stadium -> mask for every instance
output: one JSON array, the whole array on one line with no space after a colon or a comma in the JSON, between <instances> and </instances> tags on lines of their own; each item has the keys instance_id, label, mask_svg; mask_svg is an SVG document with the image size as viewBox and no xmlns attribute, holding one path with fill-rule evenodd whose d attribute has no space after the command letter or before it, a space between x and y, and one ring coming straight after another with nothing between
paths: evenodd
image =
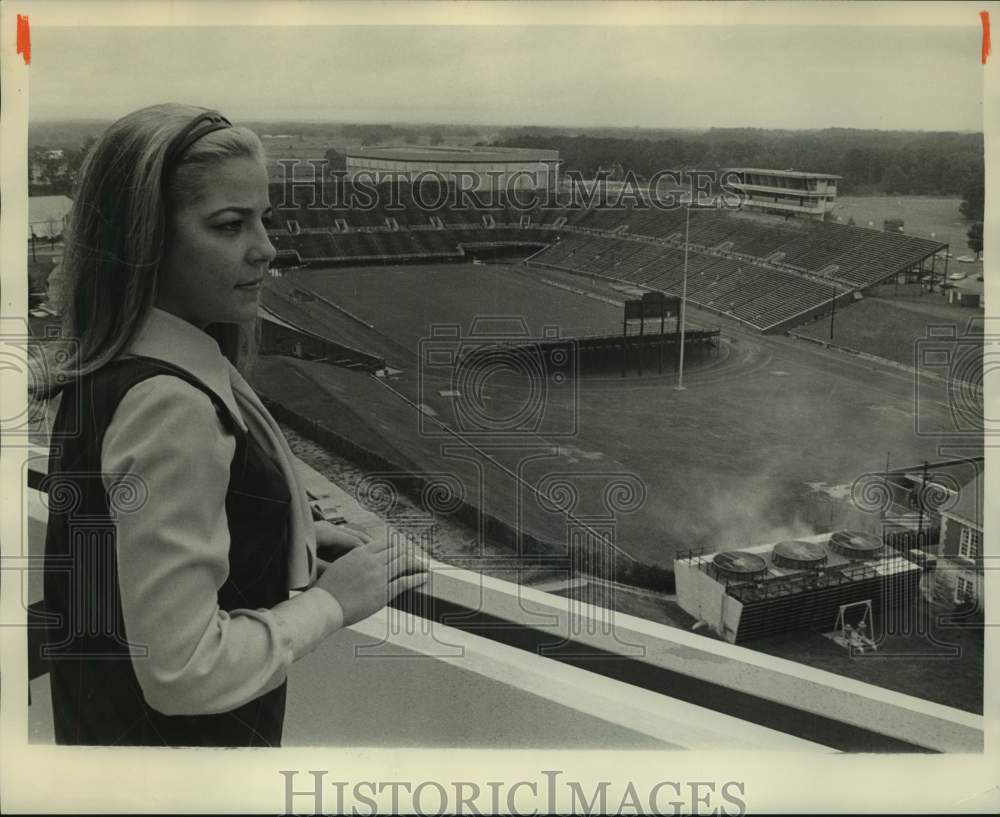
<instances>
[{"instance_id":1,"label":"stadium","mask_svg":"<svg viewBox=\"0 0 1000 817\"><path fill-rule=\"evenodd\" d=\"M849 314L853 305L888 287L939 286L948 276L948 244L893 232L714 206L662 209L641 201L627 207L588 206L575 201L553 208L551 191L538 190L533 204L513 195L471 204L438 177L432 190L382 184L365 208L323 202L350 198L304 183L272 187L272 202L279 202L270 239L279 250L278 269L263 297L263 309L303 332L341 344L345 366L324 366L302 359L289 368L263 361L261 387L288 422L371 464L404 474L449 473L466 488L461 509L506 545L557 553L567 542L567 515L537 495L553 472L582 483L596 474L628 474L645 486L642 506L617 515L598 494L581 490L573 513L589 518L614 517L614 545L623 555L619 569L641 585L672 589L671 564L677 553L698 546L711 551L731 540L766 542L774 532L803 535L858 521L809 485L846 484L879 467L886 452L909 461L933 456L934 438L914 439L897 419L912 408L912 388L898 368L824 350L793 335ZM682 359L678 304L683 296L686 310L683 355L687 395L674 389ZM626 309L654 296L669 306L644 318ZM456 447L473 451L491 439L509 446L488 455L457 456ZM365 417L350 408L342 395L364 396ZM543 461L522 465L525 450L551 451ZM777 182L764 171L743 171L743 178ZM818 173L824 197L836 191L832 180ZM927 400L923 412L941 412L945 403ZM806 185L816 174L783 174ZM866 410L864 423L856 422L859 401ZM488 349L506 348L504 359Z\"/></svg>"},{"instance_id":2,"label":"stadium","mask_svg":"<svg viewBox=\"0 0 1000 817\"><path fill-rule=\"evenodd\" d=\"M660 628L634 638L655 652L696 629L702 641L733 642L801 669L804 690L813 669L825 674L823 697L804 706L826 715L813 723L758 688L750 710L726 694L709 708L739 716L750 731L761 727L843 750L967 747L977 742L975 729L922 742L918 716L907 711L899 727L868 729L864 707L842 716L831 677L847 678L961 710L958 721L982 710L982 642L962 634L961 680L941 684L938 665L921 652L925 631L884 629L921 607L931 547L920 525L905 546L882 545L886 516L849 498L860 476L885 474L891 461L927 462L953 437L974 457L954 412L953 371L969 378L969 416L976 416L976 369L958 347L982 350L982 330L953 339L944 373L862 353L851 347L897 287L927 292L948 279L949 244L916 236L707 203L664 210L640 200L612 208L544 186L467 199L439 165L434 181L338 179L272 184L270 240L279 252L260 298L261 350L251 381L317 480L312 496L327 518L341 521L363 511L376 525L384 520L430 550L443 572L434 592L402 602L397 613L483 635L499 647L558 652L571 643L524 621L523 593L551 612L568 603L570 632L579 616L601 631L588 649L626 650L607 626L612 613ZM673 668L668 697L704 707L707 675ZM643 663L622 656L623 667L569 654L555 659L598 674L646 677ZM878 557L823 551L843 531L878 543ZM862 624L867 644L893 656L892 664L851 660ZM314 735L327 716L299 712L298 732ZM761 568L752 575L728 575L748 560ZM835 322L842 328L835 344L820 339ZM725 675L717 689L753 686ZM306 684L322 688L327 677L313 670ZM339 466L321 476L332 454L350 467ZM830 716L842 721L834 737L828 731ZM913 434L914 412L926 433ZM800 560L779 559L782 546Z\"/></svg>"},{"instance_id":3,"label":"stadium","mask_svg":"<svg viewBox=\"0 0 1000 817\"><path fill-rule=\"evenodd\" d=\"M271 240L279 252L277 273L263 295L263 309L302 331L341 344L351 365L328 366L296 361L294 375L275 370L260 382L293 414L313 418L373 461L406 471L452 471L433 423L477 441L493 436L559 452L535 473L535 482L557 465L571 473L589 470L637 471L649 494L642 509L617 519L617 536L626 552L649 564L667 566L676 550L692 544L689 537L726 534L714 511L695 511L728 492L743 496L767 463L777 474L759 504L749 536L794 523L814 523L823 507L804 487L808 482L847 482L878 466L870 452L887 451L914 461L927 452L901 434L896 419L881 412L862 427L847 420L858 396L912 402L903 384L854 360L787 339L789 330L847 312L870 291L898 281L945 280L948 245L904 234L708 207L661 209L649 207L548 206L543 195L533 207L522 199L460 206L450 190L379 189L372 206L317 205L332 197L310 184L271 189L277 206ZM487 484L482 499L471 502L518 538L551 544L565 542L562 515L518 494L522 489L488 468L477 478L458 469L464 485ZM336 403L338 394L364 394L371 411L388 413L382 422L320 409L314 387ZM656 317L626 319L625 304L660 294L672 305ZM681 350L677 302L685 300L684 368L691 395L674 391ZM822 464L788 456L789 440L830 452ZM662 438L636 448L645 417L662 416ZM499 345L514 351L506 366L470 351ZM746 459L721 436L738 428L748 442ZM450 364L435 362L433 346L454 347ZM574 456L559 442L571 437L589 456ZM829 395L830 373L840 376L849 387ZM759 413L782 420L771 436ZM603 513L582 499L579 513ZM680 510L658 513L673 497ZM440 204L431 210L418 205L429 198Z\"/></svg>"},{"instance_id":4,"label":"stadium","mask_svg":"<svg viewBox=\"0 0 1000 817\"><path fill-rule=\"evenodd\" d=\"M279 229L271 234L286 263L315 265L372 262L458 260L507 249L535 248L527 266L559 269L651 291L680 294L685 242L691 253L687 299L706 311L732 317L744 325L765 332L782 332L854 299L857 294L888 281L928 275L930 285L948 275L948 245L928 239L826 222L793 221L705 207L692 210L688 237L684 237L686 208L665 209L646 206L608 208L529 206L511 200L506 206L476 209L446 193L386 193L376 196L376 206L361 210L345 207L316 207L323 194L295 183L292 203L288 203L287 185L276 185L271 200L291 205L278 208ZM398 198L434 203L428 208L399 206Z\"/></svg>"},{"instance_id":5,"label":"stadium","mask_svg":"<svg viewBox=\"0 0 1000 817\"><path fill-rule=\"evenodd\" d=\"M809 200L801 217L778 216L759 206L729 210L709 204L664 210L640 201L621 208L574 201L553 206L558 190L466 200L438 176L430 185L379 186L368 207L322 203L352 198L305 183L272 188L272 203L279 202L270 236L280 254L261 307L301 335L338 344L339 366L320 353L261 358L257 383L275 414L292 429L378 474L357 487L360 496L387 482L418 499L439 490L433 518L454 517L471 538L434 543L435 553L446 562L536 585L567 569L576 580L554 592L683 627L705 623L704 605L689 602L692 565L721 550L768 551L776 541L827 540L836 530L860 530L881 540L885 519L850 502L836 501L816 485L847 487L893 462L931 460L953 428L945 380L925 371L916 409L937 433L913 435L915 357L897 362L852 352L852 309L864 320L880 320L861 308L885 303L897 288L930 292L948 279L949 245L937 240L813 219ZM766 643L786 657L801 656L805 642L788 631L833 631L841 603L881 605L884 581L860 569L843 571L820 608L810 594L765 614L766 625L742 628L738 640ZM883 596L916 604L921 568L888 546L881 560L901 585ZM816 342L836 320L844 328L834 349ZM824 197L835 192L834 181L818 173ZM807 187L815 173L784 174ZM744 181L781 178L744 170ZM796 588L818 579L807 569ZM639 307L652 299L661 305L650 312ZM678 304L684 299L684 339Z\"/></svg>"}]
</instances>

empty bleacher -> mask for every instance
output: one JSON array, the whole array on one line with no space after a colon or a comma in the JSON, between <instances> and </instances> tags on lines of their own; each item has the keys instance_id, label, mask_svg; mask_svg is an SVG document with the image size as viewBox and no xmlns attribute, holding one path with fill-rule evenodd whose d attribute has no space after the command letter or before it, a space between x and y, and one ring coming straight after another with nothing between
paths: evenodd
<instances>
[{"instance_id":1,"label":"empty bleacher","mask_svg":"<svg viewBox=\"0 0 1000 817\"><path fill-rule=\"evenodd\" d=\"M360 207L352 201L350 183L341 182L333 201L327 201L318 186L298 185L291 192L272 189L272 202L278 202L272 241L278 250L298 253L304 262L332 262L405 258L462 258L462 247L524 246L525 256L545 246L530 262L613 279L676 294L682 285L686 211L680 208L666 209L643 205L618 208L585 207L580 205L544 206L545 196L492 202L480 207L472 197L461 201L437 188L362 191ZM692 302L735 318L761 330L773 330L825 307L836 294L868 287L915 266L943 248L944 244L910 236L824 222L761 220L741 213L697 207L690 211L687 293ZM298 225L295 235L287 229L291 221Z\"/></svg>"},{"instance_id":2,"label":"empty bleacher","mask_svg":"<svg viewBox=\"0 0 1000 817\"><path fill-rule=\"evenodd\" d=\"M730 316L761 331L771 330L810 310L820 308L842 290L794 273L724 256L689 251L687 271L687 298L694 304ZM532 258L530 263L556 267L583 273L598 274L674 295L681 295L684 284L684 249L666 245L651 245L627 239L565 233L560 241Z\"/></svg>"}]
</instances>

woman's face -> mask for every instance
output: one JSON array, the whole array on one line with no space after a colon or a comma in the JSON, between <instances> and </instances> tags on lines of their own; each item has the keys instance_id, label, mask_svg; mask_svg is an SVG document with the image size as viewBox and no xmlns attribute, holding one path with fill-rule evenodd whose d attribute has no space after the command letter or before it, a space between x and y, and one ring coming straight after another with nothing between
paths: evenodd
<instances>
[{"instance_id":1,"label":"woman's face","mask_svg":"<svg viewBox=\"0 0 1000 817\"><path fill-rule=\"evenodd\" d=\"M266 169L259 160L248 158L232 158L221 161L205 172L199 196L174 212L168 231L166 254L160 269L156 305L200 327L213 323L243 323L255 319L263 279L276 252L266 235L266 223L271 216Z\"/></svg>"}]
</instances>

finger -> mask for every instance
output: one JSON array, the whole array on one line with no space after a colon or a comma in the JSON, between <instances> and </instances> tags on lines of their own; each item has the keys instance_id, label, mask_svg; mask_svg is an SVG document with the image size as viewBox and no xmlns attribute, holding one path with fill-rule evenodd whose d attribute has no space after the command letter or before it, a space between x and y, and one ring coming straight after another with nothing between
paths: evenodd
<instances>
[{"instance_id":1,"label":"finger","mask_svg":"<svg viewBox=\"0 0 1000 817\"><path fill-rule=\"evenodd\" d=\"M373 541L372 536L363 530L345 527L345 530L365 544L367 544Z\"/></svg>"},{"instance_id":2,"label":"finger","mask_svg":"<svg viewBox=\"0 0 1000 817\"><path fill-rule=\"evenodd\" d=\"M360 543L366 544L372 541L371 537L362 530L344 525L340 525L333 533L334 538L340 542L349 543L351 547Z\"/></svg>"},{"instance_id":3,"label":"finger","mask_svg":"<svg viewBox=\"0 0 1000 817\"><path fill-rule=\"evenodd\" d=\"M365 544L356 549L368 553L376 565L387 565L399 552L398 546L394 545L392 546L376 544Z\"/></svg>"},{"instance_id":4,"label":"finger","mask_svg":"<svg viewBox=\"0 0 1000 817\"><path fill-rule=\"evenodd\" d=\"M345 533L338 541L332 544L332 546L344 552L345 552L362 547L365 543L351 534Z\"/></svg>"},{"instance_id":5,"label":"finger","mask_svg":"<svg viewBox=\"0 0 1000 817\"><path fill-rule=\"evenodd\" d=\"M397 559L403 557L424 556L423 552L408 542L396 542L384 550L379 552L385 563L388 564Z\"/></svg>"},{"instance_id":6,"label":"finger","mask_svg":"<svg viewBox=\"0 0 1000 817\"><path fill-rule=\"evenodd\" d=\"M330 563L338 561L345 558L356 551L356 548L341 546L320 546L317 552L319 557Z\"/></svg>"},{"instance_id":7,"label":"finger","mask_svg":"<svg viewBox=\"0 0 1000 817\"><path fill-rule=\"evenodd\" d=\"M409 574L400 577L394 580L387 585L388 598L391 599L406 591L414 589L425 584L431 575L424 571L416 573Z\"/></svg>"},{"instance_id":8,"label":"finger","mask_svg":"<svg viewBox=\"0 0 1000 817\"><path fill-rule=\"evenodd\" d=\"M380 553L392 547L388 538L380 538L371 540L363 545L366 547L373 553Z\"/></svg>"},{"instance_id":9,"label":"finger","mask_svg":"<svg viewBox=\"0 0 1000 817\"><path fill-rule=\"evenodd\" d=\"M412 572L417 569L425 569L426 561L426 555L405 551L400 551L392 558L388 560L386 564L388 573L392 578L406 572Z\"/></svg>"}]
</instances>

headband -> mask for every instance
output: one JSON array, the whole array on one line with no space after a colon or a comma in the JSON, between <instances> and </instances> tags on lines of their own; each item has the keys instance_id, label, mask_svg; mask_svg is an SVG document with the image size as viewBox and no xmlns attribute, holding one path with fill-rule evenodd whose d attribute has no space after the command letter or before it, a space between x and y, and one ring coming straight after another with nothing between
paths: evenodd
<instances>
[{"instance_id":1,"label":"headband","mask_svg":"<svg viewBox=\"0 0 1000 817\"><path fill-rule=\"evenodd\" d=\"M231 123L227 118L217 111L207 111L195 117L173 139L167 149L164 161L164 173L172 168L189 148L197 141L212 132L232 127Z\"/></svg>"}]
</instances>

